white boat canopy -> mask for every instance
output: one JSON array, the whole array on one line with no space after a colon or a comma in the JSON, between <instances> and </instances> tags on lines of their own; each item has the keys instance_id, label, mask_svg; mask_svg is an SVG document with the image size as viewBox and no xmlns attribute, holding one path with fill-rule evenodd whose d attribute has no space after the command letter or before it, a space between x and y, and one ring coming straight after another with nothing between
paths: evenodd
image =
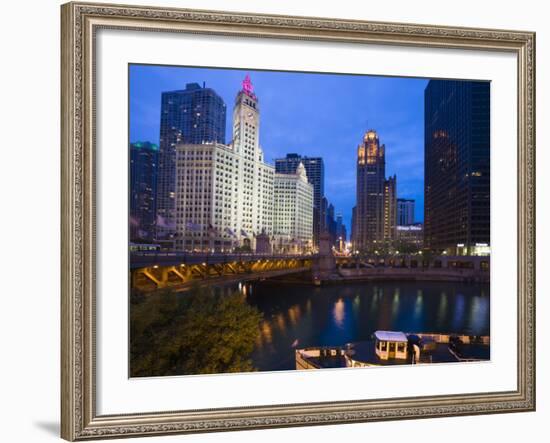
<instances>
[{"instance_id":1,"label":"white boat canopy","mask_svg":"<svg viewBox=\"0 0 550 443\"><path fill-rule=\"evenodd\" d=\"M407 342L407 337L403 332L391 331L376 331L374 334L375 338L380 341L393 342Z\"/></svg>"}]
</instances>

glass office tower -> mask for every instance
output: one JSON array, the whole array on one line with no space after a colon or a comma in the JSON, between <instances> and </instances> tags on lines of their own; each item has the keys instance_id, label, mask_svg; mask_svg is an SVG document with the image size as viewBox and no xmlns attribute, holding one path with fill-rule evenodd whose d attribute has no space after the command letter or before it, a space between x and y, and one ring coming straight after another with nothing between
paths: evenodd
<instances>
[{"instance_id":1,"label":"glass office tower","mask_svg":"<svg viewBox=\"0 0 550 443\"><path fill-rule=\"evenodd\" d=\"M129 226L130 230L130 241L135 242L152 242L155 236L156 198L157 164L158 146L149 142L135 142L130 145L130 222Z\"/></svg>"},{"instance_id":2,"label":"glass office tower","mask_svg":"<svg viewBox=\"0 0 550 443\"><path fill-rule=\"evenodd\" d=\"M161 100L160 140L159 149L159 166L157 186L157 213L156 228L157 240L167 248L171 248L175 231L175 204L176 172L175 167L176 145L182 143L188 144L219 143L225 143L226 120L226 106L223 100L213 89L194 83L189 83L184 90L171 91L162 93Z\"/></svg>"},{"instance_id":3,"label":"glass office tower","mask_svg":"<svg viewBox=\"0 0 550 443\"><path fill-rule=\"evenodd\" d=\"M430 80L425 90L425 241L427 247L437 250L445 250L449 253L468 254L475 254L477 249L490 246L490 82L476 81Z\"/></svg>"}]
</instances>

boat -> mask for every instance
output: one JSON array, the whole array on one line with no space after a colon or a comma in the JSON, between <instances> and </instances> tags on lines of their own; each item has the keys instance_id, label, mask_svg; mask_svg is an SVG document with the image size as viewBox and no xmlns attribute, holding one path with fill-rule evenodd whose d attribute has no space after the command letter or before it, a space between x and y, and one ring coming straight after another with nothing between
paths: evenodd
<instances>
[{"instance_id":1,"label":"boat","mask_svg":"<svg viewBox=\"0 0 550 443\"><path fill-rule=\"evenodd\" d=\"M490 357L490 336L473 336L461 334L417 333L407 333L396 331L377 330L372 334L372 339L359 342L347 343L342 346L318 347L310 347L295 350L296 369L349 368L436 363L473 362L488 361Z\"/></svg>"}]
</instances>

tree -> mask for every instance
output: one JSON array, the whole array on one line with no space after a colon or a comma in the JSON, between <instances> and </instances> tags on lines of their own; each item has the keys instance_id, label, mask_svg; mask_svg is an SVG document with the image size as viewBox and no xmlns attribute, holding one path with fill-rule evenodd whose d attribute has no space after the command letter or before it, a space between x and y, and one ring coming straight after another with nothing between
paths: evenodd
<instances>
[{"instance_id":1,"label":"tree","mask_svg":"<svg viewBox=\"0 0 550 443\"><path fill-rule=\"evenodd\" d=\"M246 244L242 245L244 246L235 247L234 250L235 253L248 253L252 252L250 245Z\"/></svg>"},{"instance_id":2,"label":"tree","mask_svg":"<svg viewBox=\"0 0 550 443\"><path fill-rule=\"evenodd\" d=\"M227 294L216 293L211 289L196 287L187 292L177 293L170 291L148 295L136 295L132 297L130 332L131 349L130 354L130 371L132 376L154 376L240 372L255 371L250 357L259 334L260 311L247 304L242 295L238 292Z\"/></svg>"},{"instance_id":3,"label":"tree","mask_svg":"<svg viewBox=\"0 0 550 443\"><path fill-rule=\"evenodd\" d=\"M395 243L395 249L400 252L398 253L405 254L414 254L419 252L419 248L418 245L414 244L415 243L400 240Z\"/></svg>"}]
</instances>

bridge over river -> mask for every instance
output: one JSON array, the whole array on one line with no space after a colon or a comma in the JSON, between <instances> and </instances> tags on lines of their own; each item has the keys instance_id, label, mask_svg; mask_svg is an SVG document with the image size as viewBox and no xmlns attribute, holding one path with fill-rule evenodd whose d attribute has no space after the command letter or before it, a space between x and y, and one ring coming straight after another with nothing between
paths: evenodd
<instances>
[{"instance_id":1,"label":"bridge over river","mask_svg":"<svg viewBox=\"0 0 550 443\"><path fill-rule=\"evenodd\" d=\"M304 255L239 253L232 254L143 251L135 252L131 253L130 265L132 288L145 291L171 287L184 287L193 282L219 283L270 278L311 271L314 282L329 281L335 282L364 280L395 279L414 279L447 281L489 281L489 257L441 256L428 259L418 256L395 255L389 256L358 256Z\"/></svg>"},{"instance_id":2,"label":"bridge over river","mask_svg":"<svg viewBox=\"0 0 550 443\"><path fill-rule=\"evenodd\" d=\"M218 254L171 252L132 252L130 263L132 287L143 290L151 290L169 287L185 286L193 281L215 281L248 280L263 278L267 278L301 272L311 269L313 261L317 256L313 255L242 254Z\"/></svg>"}]
</instances>

